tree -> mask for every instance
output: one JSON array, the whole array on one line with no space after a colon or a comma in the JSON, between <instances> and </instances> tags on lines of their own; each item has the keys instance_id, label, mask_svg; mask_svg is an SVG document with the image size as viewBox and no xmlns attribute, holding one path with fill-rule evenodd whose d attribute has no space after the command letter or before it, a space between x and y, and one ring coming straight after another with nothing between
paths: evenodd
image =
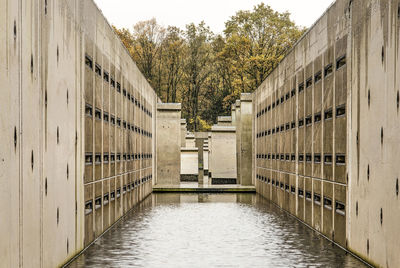
<instances>
[{"instance_id":1,"label":"tree","mask_svg":"<svg viewBox=\"0 0 400 268\"><path fill-rule=\"evenodd\" d=\"M290 20L290 14L286 12L282 13L277 12L265 4L256 5L251 11L239 11L226 22L223 35L214 35L205 23L187 25L184 31L176 27L170 26L165 28L158 24L155 19L140 22L134 25L132 34L128 29L115 29L124 44L136 62L140 70L155 90L163 102L182 102L182 116L187 119L189 131L205 131L210 129L210 125L216 122L217 116L222 114L229 115L232 103L244 92L253 92L266 78L305 31Z\"/></svg>"},{"instance_id":2,"label":"tree","mask_svg":"<svg viewBox=\"0 0 400 268\"><path fill-rule=\"evenodd\" d=\"M262 83L283 58L285 54L295 43L306 30L297 26L290 19L290 15L288 12L280 13L274 10L269 6L262 3L254 7L253 11L238 11L226 24L225 34L227 39L227 45L224 49L224 54L233 59L233 70L235 78L236 90L232 93L236 95L241 92L252 92ZM237 87L241 89L237 92ZM233 98L228 99L231 102Z\"/></svg>"},{"instance_id":3,"label":"tree","mask_svg":"<svg viewBox=\"0 0 400 268\"><path fill-rule=\"evenodd\" d=\"M162 46L161 45L165 37L165 28L156 23L158 22L154 18L147 21L141 21L134 25L133 30L133 34L132 55L139 68L143 74L147 79L151 85L155 88L157 93L161 95L161 68L160 61L162 50Z\"/></svg>"},{"instance_id":4,"label":"tree","mask_svg":"<svg viewBox=\"0 0 400 268\"><path fill-rule=\"evenodd\" d=\"M199 112L200 93L206 80L209 76L212 69L210 66L212 62L212 52L210 43L213 37L213 34L203 21L199 25L191 24L187 25L185 34L187 45L187 59L185 71L187 94L186 102L184 104L185 111L193 120L192 124L189 120L189 125L194 131L198 131L198 120L197 120Z\"/></svg>"},{"instance_id":5,"label":"tree","mask_svg":"<svg viewBox=\"0 0 400 268\"><path fill-rule=\"evenodd\" d=\"M169 26L167 30L166 36L162 45L163 46L163 50L162 63L161 61L160 66L162 65L165 72L166 102L177 102L177 93L178 89L181 85L182 79L184 73L184 69L186 50L185 41L182 36L183 32L177 27Z\"/></svg>"}]
</instances>

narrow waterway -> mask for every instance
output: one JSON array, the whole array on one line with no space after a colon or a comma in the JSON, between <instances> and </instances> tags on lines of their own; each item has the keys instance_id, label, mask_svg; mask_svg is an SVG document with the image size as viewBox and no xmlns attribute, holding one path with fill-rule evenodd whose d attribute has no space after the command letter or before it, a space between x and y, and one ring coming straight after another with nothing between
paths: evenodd
<instances>
[{"instance_id":1,"label":"narrow waterway","mask_svg":"<svg viewBox=\"0 0 400 268\"><path fill-rule=\"evenodd\" d=\"M366 267L362 263L304 225L260 196L252 194L152 194L140 205L131 212L73 262L69 267Z\"/></svg>"}]
</instances>

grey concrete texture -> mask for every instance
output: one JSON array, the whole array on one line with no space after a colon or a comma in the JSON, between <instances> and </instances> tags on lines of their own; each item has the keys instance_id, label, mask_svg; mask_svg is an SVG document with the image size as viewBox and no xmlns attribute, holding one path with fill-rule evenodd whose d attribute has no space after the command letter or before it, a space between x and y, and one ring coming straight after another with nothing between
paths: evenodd
<instances>
[{"instance_id":1,"label":"grey concrete texture","mask_svg":"<svg viewBox=\"0 0 400 268\"><path fill-rule=\"evenodd\" d=\"M155 105L157 96L140 72L112 28L92 1L64 0L45 1L25 0L16 1L0 0L0 70L0 87L2 91L0 120L1 146L0 185L3 193L0 198L0 213L8 216L0 218L0 267L57 267L66 262L102 233L127 211L151 192L154 162L155 138L150 137L155 128ZM116 162L117 154L129 155L132 160ZM119 187L121 191L120 197L110 198ZM140 154L140 159L133 161L131 155ZM118 117L122 127L116 127ZM120 92L115 92L118 84Z\"/></svg>"},{"instance_id":2,"label":"grey concrete texture","mask_svg":"<svg viewBox=\"0 0 400 268\"><path fill-rule=\"evenodd\" d=\"M337 0L310 29L254 93L253 98L254 121L253 128L256 186L257 191L334 241L374 265L380 267L399 267L400 234L397 230L400 219L400 207L398 195L398 161L399 141L398 128L399 95L398 82L399 73L398 60L399 50L397 25L399 21L398 1L348 0Z\"/></svg>"},{"instance_id":3,"label":"grey concrete texture","mask_svg":"<svg viewBox=\"0 0 400 268\"><path fill-rule=\"evenodd\" d=\"M157 125L156 129L157 135L157 165L156 163L157 171L157 177L156 184L163 185L179 185L180 181L181 165L181 122L180 124L181 116L181 109L180 111L181 104L173 104L171 103L167 104L157 103Z\"/></svg>"},{"instance_id":4,"label":"grey concrete texture","mask_svg":"<svg viewBox=\"0 0 400 268\"><path fill-rule=\"evenodd\" d=\"M253 147L252 137L253 121L253 116L252 95L248 93L241 93L240 110L240 122L238 122L238 127L240 130L239 134L240 144L239 152L240 170L240 180L241 184L245 186L254 185L252 178L253 169L252 165Z\"/></svg>"},{"instance_id":5,"label":"grey concrete texture","mask_svg":"<svg viewBox=\"0 0 400 268\"><path fill-rule=\"evenodd\" d=\"M187 128L186 119L181 119L181 135L180 133L181 137L181 146L182 148L186 147L186 141L185 137L186 139Z\"/></svg>"},{"instance_id":6,"label":"grey concrete texture","mask_svg":"<svg viewBox=\"0 0 400 268\"><path fill-rule=\"evenodd\" d=\"M218 116L217 123L218 126L231 126L232 124L232 117L230 116Z\"/></svg>"},{"instance_id":7,"label":"grey concrete texture","mask_svg":"<svg viewBox=\"0 0 400 268\"><path fill-rule=\"evenodd\" d=\"M209 146L211 146L209 161L209 170L211 170L211 178L212 184L221 183L237 183L236 150L236 128L233 126L225 126L213 125L211 131L211 143L209 140Z\"/></svg>"}]
</instances>

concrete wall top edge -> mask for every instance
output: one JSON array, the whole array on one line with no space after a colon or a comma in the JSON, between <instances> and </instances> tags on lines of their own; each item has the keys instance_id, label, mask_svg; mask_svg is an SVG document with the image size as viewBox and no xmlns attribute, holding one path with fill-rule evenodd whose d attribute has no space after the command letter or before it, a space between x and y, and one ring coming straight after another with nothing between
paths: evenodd
<instances>
[{"instance_id":1,"label":"concrete wall top edge","mask_svg":"<svg viewBox=\"0 0 400 268\"><path fill-rule=\"evenodd\" d=\"M208 136L208 132L196 132L195 135L196 138L207 138Z\"/></svg>"},{"instance_id":2,"label":"concrete wall top edge","mask_svg":"<svg viewBox=\"0 0 400 268\"><path fill-rule=\"evenodd\" d=\"M198 148L196 147L182 147L181 150L183 152L198 152Z\"/></svg>"},{"instance_id":3,"label":"concrete wall top edge","mask_svg":"<svg viewBox=\"0 0 400 268\"><path fill-rule=\"evenodd\" d=\"M218 122L230 122L232 121L232 117L230 116L218 116Z\"/></svg>"},{"instance_id":4,"label":"concrete wall top edge","mask_svg":"<svg viewBox=\"0 0 400 268\"><path fill-rule=\"evenodd\" d=\"M235 105L237 106L235 107L240 107L240 100L236 100Z\"/></svg>"},{"instance_id":5,"label":"concrete wall top edge","mask_svg":"<svg viewBox=\"0 0 400 268\"><path fill-rule=\"evenodd\" d=\"M211 131L214 132L236 132L236 127L234 126L219 126L213 125Z\"/></svg>"},{"instance_id":6,"label":"concrete wall top edge","mask_svg":"<svg viewBox=\"0 0 400 268\"><path fill-rule=\"evenodd\" d=\"M253 98L251 93L241 93L240 100L240 101L244 102L242 101L252 101L252 97Z\"/></svg>"},{"instance_id":7,"label":"concrete wall top edge","mask_svg":"<svg viewBox=\"0 0 400 268\"><path fill-rule=\"evenodd\" d=\"M161 111L162 110L181 110L181 103L157 103L157 110Z\"/></svg>"}]
</instances>

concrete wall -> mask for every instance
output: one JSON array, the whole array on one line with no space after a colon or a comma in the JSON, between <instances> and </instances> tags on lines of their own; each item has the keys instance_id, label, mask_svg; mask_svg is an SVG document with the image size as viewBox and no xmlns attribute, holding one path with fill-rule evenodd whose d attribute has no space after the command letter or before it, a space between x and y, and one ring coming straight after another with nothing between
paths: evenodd
<instances>
[{"instance_id":1,"label":"concrete wall","mask_svg":"<svg viewBox=\"0 0 400 268\"><path fill-rule=\"evenodd\" d=\"M213 126L211 132L211 159L209 159L210 163L212 167L212 184L233 184L237 183L236 178L237 171L236 160L236 138L235 127L231 126Z\"/></svg>"},{"instance_id":2,"label":"concrete wall","mask_svg":"<svg viewBox=\"0 0 400 268\"><path fill-rule=\"evenodd\" d=\"M212 137L211 132L208 132L208 177L211 178L212 176Z\"/></svg>"},{"instance_id":3,"label":"concrete wall","mask_svg":"<svg viewBox=\"0 0 400 268\"><path fill-rule=\"evenodd\" d=\"M397 66L399 51L398 39L399 11L399 1L367 0L338 0L322 16L254 93L254 140L256 163L256 185L257 191L342 246L346 247L374 265L385 267L400 267L400 258L396 255L400 250L398 242L400 235L396 230L400 221L400 210L398 194L398 128L399 92L397 79L399 70Z\"/></svg>"},{"instance_id":4,"label":"concrete wall","mask_svg":"<svg viewBox=\"0 0 400 268\"><path fill-rule=\"evenodd\" d=\"M232 124L232 117L230 116L218 116L217 121L218 121L217 124L219 126L231 126Z\"/></svg>"},{"instance_id":5,"label":"concrete wall","mask_svg":"<svg viewBox=\"0 0 400 268\"><path fill-rule=\"evenodd\" d=\"M236 124L236 105L234 104L232 104L231 109L231 113L232 125L235 126Z\"/></svg>"},{"instance_id":6,"label":"concrete wall","mask_svg":"<svg viewBox=\"0 0 400 268\"><path fill-rule=\"evenodd\" d=\"M351 56L348 76L352 78L349 85L350 93L348 97L349 105L348 109L352 111L348 118L348 167L347 171L349 176L347 233L348 247L359 254L364 258L382 267L400 267L400 235L399 231L400 215L399 180L400 171L399 164L400 137L399 132L400 128L399 113L400 58L399 34L400 18L399 1L353 1L350 12L351 22L351 46L348 50Z\"/></svg>"},{"instance_id":7,"label":"concrete wall","mask_svg":"<svg viewBox=\"0 0 400 268\"><path fill-rule=\"evenodd\" d=\"M241 128L240 119L241 119L240 114L241 109L240 104L240 100L236 100L235 105L236 106L235 113L235 118L236 138L236 159L237 173L236 178L237 176L237 183L240 184L241 184L241 178L240 173L241 169L240 164L240 151L241 143L240 126Z\"/></svg>"},{"instance_id":8,"label":"concrete wall","mask_svg":"<svg viewBox=\"0 0 400 268\"><path fill-rule=\"evenodd\" d=\"M181 119L181 147L186 147L186 136L187 130L186 119Z\"/></svg>"},{"instance_id":9,"label":"concrete wall","mask_svg":"<svg viewBox=\"0 0 400 268\"><path fill-rule=\"evenodd\" d=\"M186 133L185 140L185 144L187 148L193 148L197 147L195 145L195 137L193 133Z\"/></svg>"},{"instance_id":10,"label":"concrete wall","mask_svg":"<svg viewBox=\"0 0 400 268\"><path fill-rule=\"evenodd\" d=\"M180 180L183 181L198 181L198 149L196 148L181 148L181 163Z\"/></svg>"},{"instance_id":11,"label":"concrete wall","mask_svg":"<svg viewBox=\"0 0 400 268\"><path fill-rule=\"evenodd\" d=\"M206 149L205 147L203 153L204 169L204 175L207 176L208 176L209 168L209 151L208 146Z\"/></svg>"},{"instance_id":12,"label":"concrete wall","mask_svg":"<svg viewBox=\"0 0 400 268\"><path fill-rule=\"evenodd\" d=\"M242 185L254 185L252 178L252 160L253 152L252 143L253 113L252 98L252 94L248 93L242 93L240 100L240 122L238 122L240 131L238 134L238 140L240 140L239 154L238 158L240 162L239 167L240 165L240 177L239 181L240 181Z\"/></svg>"},{"instance_id":13,"label":"concrete wall","mask_svg":"<svg viewBox=\"0 0 400 268\"><path fill-rule=\"evenodd\" d=\"M180 122L181 116L181 103L157 103L157 126L156 130L157 134L157 177L156 184L165 185L180 185L181 158L181 126Z\"/></svg>"},{"instance_id":14,"label":"concrete wall","mask_svg":"<svg viewBox=\"0 0 400 268\"><path fill-rule=\"evenodd\" d=\"M0 86L2 90L0 121L1 140L0 189L0 213L4 216L0 220L0 267L56 267L67 261L92 241L134 205L151 192L151 180L153 173L155 140L152 136L155 124L155 105L157 97L136 66L108 23L92 1L65 0L44 1L24 0L16 1L0 0ZM113 201L111 195L121 188L121 196ZM122 123L117 127L118 117ZM121 160L116 160L119 153Z\"/></svg>"}]
</instances>

